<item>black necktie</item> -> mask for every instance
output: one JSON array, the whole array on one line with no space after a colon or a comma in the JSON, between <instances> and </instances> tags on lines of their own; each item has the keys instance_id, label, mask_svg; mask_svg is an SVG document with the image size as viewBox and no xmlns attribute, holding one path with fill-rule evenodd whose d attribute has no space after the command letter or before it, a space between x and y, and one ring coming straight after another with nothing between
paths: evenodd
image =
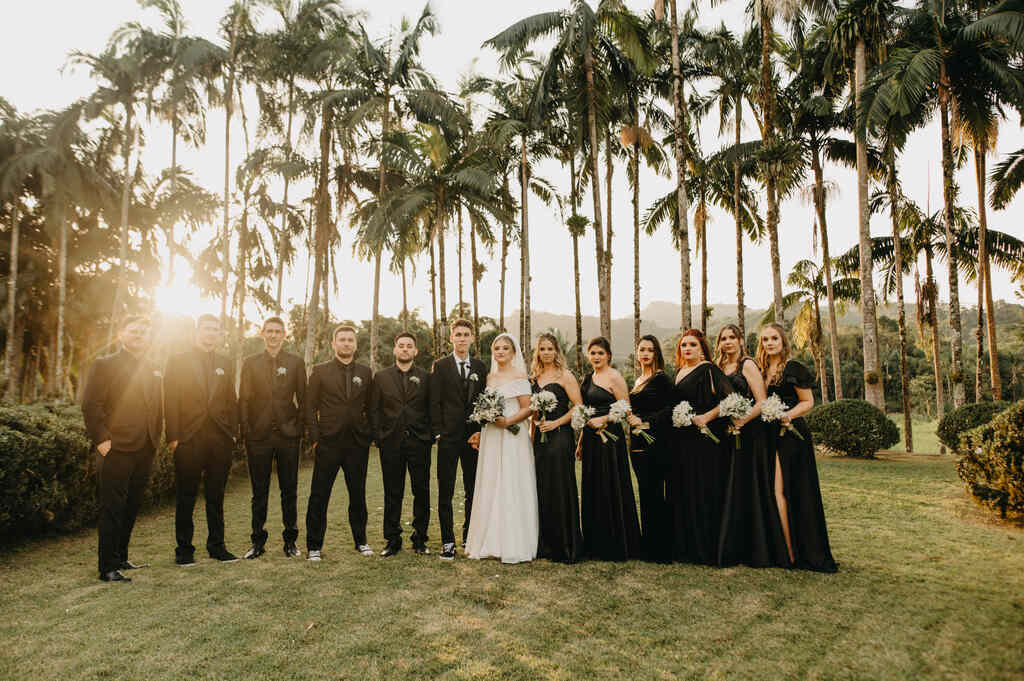
<instances>
[{"instance_id":1,"label":"black necktie","mask_svg":"<svg viewBox=\"0 0 1024 681\"><path fill-rule=\"evenodd\" d=\"M460 370L460 374L463 380L468 380L467 365L469 363L463 360L460 360L459 363Z\"/></svg>"}]
</instances>

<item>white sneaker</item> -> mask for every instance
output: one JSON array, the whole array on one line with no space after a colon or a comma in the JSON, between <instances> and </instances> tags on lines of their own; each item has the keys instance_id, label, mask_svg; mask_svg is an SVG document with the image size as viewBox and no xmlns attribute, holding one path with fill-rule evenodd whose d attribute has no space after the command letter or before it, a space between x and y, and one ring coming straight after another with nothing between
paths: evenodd
<instances>
[{"instance_id":1,"label":"white sneaker","mask_svg":"<svg viewBox=\"0 0 1024 681\"><path fill-rule=\"evenodd\" d=\"M307 560L317 562L321 561L321 550L309 550Z\"/></svg>"},{"instance_id":2,"label":"white sneaker","mask_svg":"<svg viewBox=\"0 0 1024 681\"><path fill-rule=\"evenodd\" d=\"M358 545L357 549L360 554L364 556L371 556L375 555L374 552L370 546L366 544Z\"/></svg>"}]
</instances>

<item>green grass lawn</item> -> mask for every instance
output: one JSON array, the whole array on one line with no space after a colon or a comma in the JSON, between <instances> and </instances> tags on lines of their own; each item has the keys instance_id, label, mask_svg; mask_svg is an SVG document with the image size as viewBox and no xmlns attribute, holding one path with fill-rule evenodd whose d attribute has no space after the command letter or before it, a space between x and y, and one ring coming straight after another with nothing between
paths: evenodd
<instances>
[{"instance_id":1,"label":"green grass lawn","mask_svg":"<svg viewBox=\"0 0 1024 681\"><path fill-rule=\"evenodd\" d=\"M95 533L34 542L1 553L0 679L487 679L986 679L1022 679L1024 670L1024 530L996 520L970 501L956 478L952 458L895 456L875 461L821 459L821 479L838 574L595 562L568 567L543 561L515 566L465 560L447 563L407 551L392 559L362 558L351 547L343 482L336 483L323 563L286 559L280 551L279 510L271 503L269 553L258 561L220 565L200 554L198 566L180 569L173 564L173 509L160 509L139 519L130 557L153 563L128 585L106 585L95 578ZM229 548L240 554L248 544L249 486L244 476L231 479L226 507ZM377 457L370 458L370 539L379 551L382 496ZM300 477L300 513L304 513L311 470L307 464ZM196 514L199 547L206 536L201 505ZM437 553L439 538L434 516L430 547Z\"/></svg>"}]
</instances>

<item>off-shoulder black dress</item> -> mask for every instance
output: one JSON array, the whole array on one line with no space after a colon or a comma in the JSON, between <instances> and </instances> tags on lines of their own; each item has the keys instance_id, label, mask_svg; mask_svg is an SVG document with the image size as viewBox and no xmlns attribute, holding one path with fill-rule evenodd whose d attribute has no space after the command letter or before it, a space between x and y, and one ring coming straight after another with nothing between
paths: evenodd
<instances>
[{"instance_id":1,"label":"off-shoulder black dress","mask_svg":"<svg viewBox=\"0 0 1024 681\"><path fill-rule=\"evenodd\" d=\"M723 566L743 564L753 567L769 567L777 565L778 551L786 552L772 487L774 467L774 452L769 454L766 439L765 423L758 417L743 426L740 436L740 448L735 448L735 436L730 436L734 446L729 456L721 534L718 552L718 565ZM735 372L727 375L735 390L753 403L755 398L743 372L744 365L748 362L756 366L752 358L744 357L740 361Z\"/></svg>"},{"instance_id":2,"label":"off-shoulder black dress","mask_svg":"<svg viewBox=\"0 0 1024 681\"><path fill-rule=\"evenodd\" d=\"M581 531L574 451L575 443L571 426L566 424L547 433L545 441L541 443L541 433L535 431L533 445L535 460L539 518L539 536L537 557L570 564L582 558L583 542ZM554 411L545 417L552 422L563 417L571 407L570 398L561 384L553 382L540 387L533 383L534 393L546 389L557 397L557 405Z\"/></svg>"},{"instance_id":3,"label":"off-shoulder black dress","mask_svg":"<svg viewBox=\"0 0 1024 681\"><path fill-rule=\"evenodd\" d=\"M581 516L585 557L607 560L623 560L639 558L641 554L641 536L626 448L626 439L621 428L611 424L607 429L618 438L603 440L594 428L584 427L581 446L582 469L581 492ZM595 408L595 416L605 416L616 399L611 392L593 382L593 375L588 373L581 386L583 404Z\"/></svg>"},{"instance_id":4,"label":"off-shoulder black dress","mask_svg":"<svg viewBox=\"0 0 1024 681\"><path fill-rule=\"evenodd\" d=\"M790 534L795 561L791 565L785 552L780 565L824 572L835 572L838 567L831 553L823 506L811 432L803 418L796 418L792 422L803 439L774 423L766 424L769 451L777 451L783 478L783 488L787 503ZM796 389L813 389L814 377L807 368L799 362L791 360L786 365L778 383L767 386L768 395L777 394L790 409L799 402Z\"/></svg>"},{"instance_id":5,"label":"off-shoulder black dress","mask_svg":"<svg viewBox=\"0 0 1024 681\"><path fill-rule=\"evenodd\" d=\"M673 544L673 557L676 561L713 565L717 563L725 485L732 442L727 433L728 419L720 418L708 424L718 442L700 432L696 426L673 428L669 448L670 466L667 483L667 497L671 509ZM689 401L695 415L703 414L717 406L725 396L735 391L732 384L720 368L709 361L696 367L674 384L667 407L659 416L659 423L671 425L671 411L682 401Z\"/></svg>"},{"instance_id":6,"label":"off-shoulder black dress","mask_svg":"<svg viewBox=\"0 0 1024 681\"><path fill-rule=\"evenodd\" d=\"M672 545L670 512L666 499L666 478L669 468L666 453L671 434L667 429L657 427L656 416L671 401L672 385L671 379L662 371L658 371L639 387L634 389L629 395L633 414L651 426L646 432L655 440L651 444L639 435L632 435L630 458L637 479L644 558L658 562L670 562Z\"/></svg>"}]
</instances>

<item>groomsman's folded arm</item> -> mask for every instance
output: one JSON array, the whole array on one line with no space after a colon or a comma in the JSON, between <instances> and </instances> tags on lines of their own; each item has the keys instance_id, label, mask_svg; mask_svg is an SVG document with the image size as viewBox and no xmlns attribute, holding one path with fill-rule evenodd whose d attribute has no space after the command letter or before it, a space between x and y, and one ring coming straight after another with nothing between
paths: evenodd
<instances>
[{"instance_id":1,"label":"groomsman's folded arm","mask_svg":"<svg viewBox=\"0 0 1024 681\"><path fill-rule=\"evenodd\" d=\"M111 441L111 436L107 424L106 401L107 403L108 380L103 367L105 363L95 362L91 368L84 389L82 405L83 415L88 435L93 444L98 447L102 444Z\"/></svg>"}]
</instances>

